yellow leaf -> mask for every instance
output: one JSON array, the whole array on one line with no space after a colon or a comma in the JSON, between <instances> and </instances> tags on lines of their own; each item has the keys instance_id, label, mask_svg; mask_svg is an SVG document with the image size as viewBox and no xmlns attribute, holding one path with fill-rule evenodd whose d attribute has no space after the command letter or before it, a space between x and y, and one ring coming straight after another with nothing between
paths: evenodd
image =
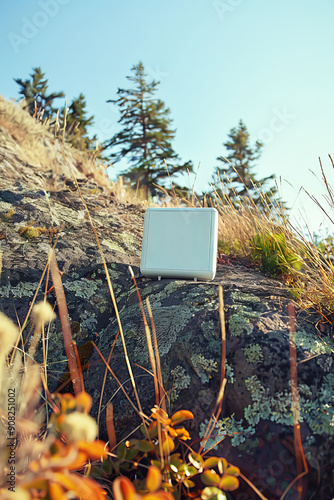
<instances>
[{"instance_id":1,"label":"yellow leaf","mask_svg":"<svg viewBox=\"0 0 334 500\"><path fill-rule=\"evenodd\" d=\"M218 474L215 471L211 470L205 470L201 475L201 479L204 484L209 486L214 485L218 485L220 480L220 478Z\"/></svg>"},{"instance_id":2,"label":"yellow leaf","mask_svg":"<svg viewBox=\"0 0 334 500\"><path fill-rule=\"evenodd\" d=\"M207 469L211 469L217 466L220 459L217 457L210 457L206 459L203 464L203 468Z\"/></svg>"},{"instance_id":3,"label":"yellow leaf","mask_svg":"<svg viewBox=\"0 0 334 500\"><path fill-rule=\"evenodd\" d=\"M166 435L166 437L163 437L163 442L162 446L163 450L163 453L168 455L174 450L175 446L173 441L170 436Z\"/></svg>"},{"instance_id":4,"label":"yellow leaf","mask_svg":"<svg viewBox=\"0 0 334 500\"><path fill-rule=\"evenodd\" d=\"M196 453L190 453L188 457L189 459L189 460L196 469L201 470L203 466L203 459L201 455Z\"/></svg>"},{"instance_id":5,"label":"yellow leaf","mask_svg":"<svg viewBox=\"0 0 334 500\"><path fill-rule=\"evenodd\" d=\"M234 466L230 466L226 469L225 473L234 476L238 476L240 473L240 469L238 467Z\"/></svg>"},{"instance_id":6,"label":"yellow leaf","mask_svg":"<svg viewBox=\"0 0 334 500\"><path fill-rule=\"evenodd\" d=\"M226 459L225 458L221 458L218 463L218 469L220 474L223 474L226 470L228 466L228 463Z\"/></svg>"},{"instance_id":7,"label":"yellow leaf","mask_svg":"<svg viewBox=\"0 0 334 500\"><path fill-rule=\"evenodd\" d=\"M201 495L201 499L204 500L209 500L213 498L215 498L215 500L226 500L226 496L219 488L215 487L207 487L205 488L204 488Z\"/></svg>"},{"instance_id":8,"label":"yellow leaf","mask_svg":"<svg viewBox=\"0 0 334 500\"><path fill-rule=\"evenodd\" d=\"M225 475L221 478L221 479L219 483L219 487L224 490L227 491L233 491L239 487L239 481L235 476Z\"/></svg>"}]
</instances>

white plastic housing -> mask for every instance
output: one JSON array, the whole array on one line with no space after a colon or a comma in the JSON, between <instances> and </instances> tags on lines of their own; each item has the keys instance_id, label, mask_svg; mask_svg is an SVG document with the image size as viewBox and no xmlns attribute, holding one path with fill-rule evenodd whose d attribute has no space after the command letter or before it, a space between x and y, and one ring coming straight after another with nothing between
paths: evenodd
<instances>
[{"instance_id":1,"label":"white plastic housing","mask_svg":"<svg viewBox=\"0 0 334 500\"><path fill-rule=\"evenodd\" d=\"M140 271L144 276L210 280L214 278L216 270L218 227L218 211L213 208L148 208L145 213Z\"/></svg>"}]
</instances>

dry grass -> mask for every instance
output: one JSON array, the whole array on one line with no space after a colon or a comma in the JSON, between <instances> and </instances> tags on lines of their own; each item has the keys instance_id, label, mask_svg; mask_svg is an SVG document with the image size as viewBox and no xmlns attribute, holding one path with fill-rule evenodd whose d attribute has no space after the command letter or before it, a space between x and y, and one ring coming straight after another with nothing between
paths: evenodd
<instances>
[{"instance_id":1,"label":"dry grass","mask_svg":"<svg viewBox=\"0 0 334 500\"><path fill-rule=\"evenodd\" d=\"M0 94L0 137L3 136L1 142L5 144L5 148L16 155L19 160L37 167L43 172L50 170L55 174L63 174L68 175L68 169L62 155L59 141L54 132L49 121L44 122L38 121L29 115L27 111L23 109L22 103L18 104L12 101L7 101ZM109 180L105 173L106 165L99 164L94 158L89 158L73 148L68 144L64 144L64 148L67 160L71 165L77 178L86 178L94 180L97 184L110 189L113 187L113 183Z\"/></svg>"},{"instance_id":2,"label":"dry grass","mask_svg":"<svg viewBox=\"0 0 334 500\"><path fill-rule=\"evenodd\" d=\"M250 199L239 199L239 204L236 208L226 196L220 197L216 190L213 194L206 194L200 200L194 193L187 199L178 197L173 190L160 189L171 200L164 206L187 206L198 207L213 206L219 211L218 230L218 249L221 255L227 255L236 257L242 261L251 263L255 261L261 262L262 251L262 262L275 253L274 260L277 264L272 271L272 276L278 276L285 281L290 288L299 306L303 308L314 308L322 317L322 323L334 324L334 265L330 251L327 256L321 251L309 234L304 234L290 222L288 213L280 202L268 196L262 189L258 187L258 193L261 199L261 205L255 205ZM329 222L334 224L334 198L333 189L330 184L321 165L324 186L327 193L326 199L327 203L326 208L317 201L311 194L310 197L323 211L327 215ZM263 248L256 249L256 237L261 237L263 242ZM221 193L225 191L228 180L221 182ZM268 264L266 271L270 274L272 265ZM331 164L334 169L333 161L330 156Z\"/></svg>"}]
</instances>

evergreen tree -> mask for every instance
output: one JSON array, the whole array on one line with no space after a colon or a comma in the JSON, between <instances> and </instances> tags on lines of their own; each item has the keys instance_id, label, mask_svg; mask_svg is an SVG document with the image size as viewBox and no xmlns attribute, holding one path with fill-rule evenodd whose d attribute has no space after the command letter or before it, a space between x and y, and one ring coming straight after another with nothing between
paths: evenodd
<instances>
[{"instance_id":1,"label":"evergreen tree","mask_svg":"<svg viewBox=\"0 0 334 500\"><path fill-rule=\"evenodd\" d=\"M224 193L227 195L234 205L238 205L240 198L251 198L257 206L261 206L260 195L256 188L261 186L262 191L269 195L277 193L276 187L272 185L268 190L265 185L268 181L276 179L274 175L271 175L258 180L253 172L255 166L254 162L260 157L263 146L262 142L256 141L255 146L251 148L249 133L246 126L241 119L237 128L232 128L224 145L228 153L224 156L220 156L216 159L224 164L224 167L218 167L217 171L213 174L213 183L220 197L224 196L223 191L220 186L220 180L224 185Z\"/></svg>"},{"instance_id":2,"label":"evergreen tree","mask_svg":"<svg viewBox=\"0 0 334 500\"><path fill-rule=\"evenodd\" d=\"M141 62L132 68L133 75L126 77L133 84L131 89L118 89L118 99L108 101L118 106L121 115L118 122L122 125L121 131L115 134L105 146L111 148L111 161L115 163L126 157L131 167L122 174L130 183L133 188L144 186L147 196L161 193L153 184L163 185L168 176L164 161L167 162L169 174L171 177L178 173L184 172L188 169L192 173L192 166L191 161L180 165L179 157L173 149L171 142L175 136L175 131L171 127L172 121L169 117L170 111L161 100L153 98L160 82L155 81L147 82L143 64Z\"/></svg>"},{"instance_id":3,"label":"evergreen tree","mask_svg":"<svg viewBox=\"0 0 334 500\"><path fill-rule=\"evenodd\" d=\"M87 128L92 125L94 121L94 115L87 117L86 103L84 95L80 93L79 97L72 100L72 102L68 109L66 117L66 132L69 142L76 148L82 150L89 150L96 141L96 136L90 139ZM59 118L63 123L64 117L64 113L63 110Z\"/></svg>"},{"instance_id":4,"label":"evergreen tree","mask_svg":"<svg viewBox=\"0 0 334 500\"><path fill-rule=\"evenodd\" d=\"M47 94L48 85L48 81L45 77L45 73L42 73L41 68L39 67L33 69L33 73L30 75L32 80L13 79L21 87L19 92L25 99L26 103L26 107L31 115L33 116L37 113L39 116L42 112L44 118L52 117L56 113L57 109L52 106L55 99L65 97L63 92Z\"/></svg>"}]
</instances>

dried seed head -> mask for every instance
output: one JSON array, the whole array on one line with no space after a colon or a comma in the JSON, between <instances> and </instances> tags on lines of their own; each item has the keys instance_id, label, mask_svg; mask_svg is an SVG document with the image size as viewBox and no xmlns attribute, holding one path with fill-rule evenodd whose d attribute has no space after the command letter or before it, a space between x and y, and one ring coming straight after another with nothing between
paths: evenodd
<instances>
[{"instance_id":1,"label":"dried seed head","mask_svg":"<svg viewBox=\"0 0 334 500\"><path fill-rule=\"evenodd\" d=\"M1 490L1 500L31 500L31 496L30 495L27 491L20 487L15 489L15 491L9 491Z\"/></svg>"},{"instance_id":2,"label":"dried seed head","mask_svg":"<svg viewBox=\"0 0 334 500\"><path fill-rule=\"evenodd\" d=\"M16 342L17 338L19 334L19 331L15 324L4 314L0 312L0 352L2 356L6 356L11 350Z\"/></svg>"},{"instance_id":3,"label":"dried seed head","mask_svg":"<svg viewBox=\"0 0 334 500\"><path fill-rule=\"evenodd\" d=\"M90 442L94 441L97 435L98 431L97 423L91 416L75 411L65 416L64 422L62 424L61 429L67 436L69 441L73 442L80 441Z\"/></svg>"},{"instance_id":4,"label":"dried seed head","mask_svg":"<svg viewBox=\"0 0 334 500\"><path fill-rule=\"evenodd\" d=\"M40 302L35 304L32 310L31 317L32 321L35 325L47 324L52 321L56 318L56 314L55 314L51 305L47 302L42 301Z\"/></svg>"}]
</instances>

